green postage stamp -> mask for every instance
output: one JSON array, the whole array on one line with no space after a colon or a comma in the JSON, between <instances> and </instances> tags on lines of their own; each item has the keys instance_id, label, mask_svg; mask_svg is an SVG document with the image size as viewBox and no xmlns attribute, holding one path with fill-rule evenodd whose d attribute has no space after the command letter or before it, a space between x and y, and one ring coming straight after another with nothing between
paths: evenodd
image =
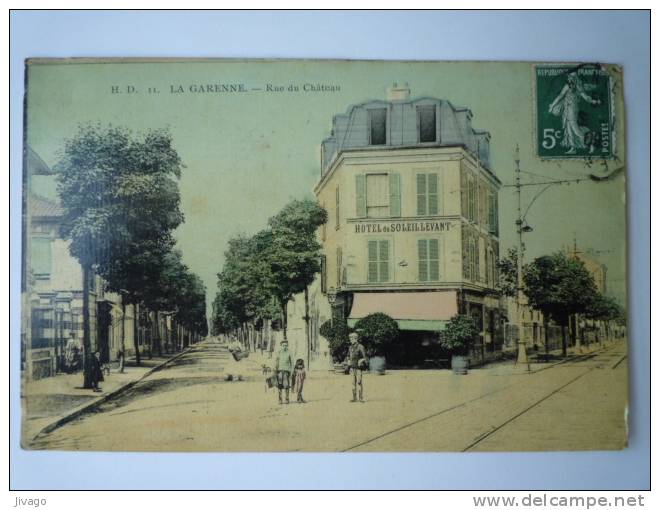
<instances>
[{"instance_id":1,"label":"green postage stamp","mask_svg":"<svg viewBox=\"0 0 660 510\"><path fill-rule=\"evenodd\" d=\"M608 159L613 157L616 150L614 118L612 103L612 80L607 70L598 64L577 64L560 65L535 65L536 105L536 144L538 156L543 159L590 158Z\"/></svg>"}]
</instances>

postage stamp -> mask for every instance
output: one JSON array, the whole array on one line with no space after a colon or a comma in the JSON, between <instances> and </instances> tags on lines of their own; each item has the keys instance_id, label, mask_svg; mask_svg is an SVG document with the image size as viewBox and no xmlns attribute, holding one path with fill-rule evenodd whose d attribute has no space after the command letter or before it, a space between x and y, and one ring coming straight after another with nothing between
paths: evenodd
<instances>
[{"instance_id":1,"label":"postage stamp","mask_svg":"<svg viewBox=\"0 0 660 510\"><path fill-rule=\"evenodd\" d=\"M569 64L565 65L547 64L534 67L536 94L536 148L538 156L543 159L612 158L616 150L612 101L612 88L610 74L599 64Z\"/></svg>"}]
</instances>

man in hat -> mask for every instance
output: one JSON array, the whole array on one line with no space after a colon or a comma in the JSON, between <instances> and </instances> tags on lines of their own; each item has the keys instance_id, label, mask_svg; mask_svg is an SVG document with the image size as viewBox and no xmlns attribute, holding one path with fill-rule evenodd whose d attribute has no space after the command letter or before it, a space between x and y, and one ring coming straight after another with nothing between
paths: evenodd
<instances>
[{"instance_id":1,"label":"man in hat","mask_svg":"<svg viewBox=\"0 0 660 510\"><path fill-rule=\"evenodd\" d=\"M278 391L279 403L283 404L282 394L282 390L285 389L285 394L286 404L289 404L290 375L293 368L293 363L291 355L288 349L288 340L283 340L280 344L280 349L277 356L275 366L278 384Z\"/></svg>"},{"instance_id":2,"label":"man in hat","mask_svg":"<svg viewBox=\"0 0 660 510\"><path fill-rule=\"evenodd\" d=\"M99 382L104 381L102 370L102 366L100 358L100 352L96 351L91 358L90 362L91 364L91 381L92 387L94 392L100 392Z\"/></svg>"},{"instance_id":3,"label":"man in hat","mask_svg":"<svg viewBox=\"0 0 660 510\"><path fill-rule=\"evenodd\" d=\"M352 390L352 398L351 402L356 402L358 397L360 402L364 402L363 395L363 370L367 368L368 365L366 351L363 345L359 341L359 336L357 332L353 332L349 334L350 344L347 357L347 363L349 367L352 378L353 389Z\"/></svg>"}]
</instances>

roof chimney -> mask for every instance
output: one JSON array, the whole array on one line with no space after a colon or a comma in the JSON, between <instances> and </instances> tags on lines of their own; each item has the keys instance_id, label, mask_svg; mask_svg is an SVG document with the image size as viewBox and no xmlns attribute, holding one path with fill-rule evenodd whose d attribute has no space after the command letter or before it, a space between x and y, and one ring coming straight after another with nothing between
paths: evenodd
<instances>
[{"instance_id":1,"label":"roof chimney","mask_svg":"<svg viewBox=\"0 0 660 510\"><path fill-rule=\"evenodd\" d=\"M395 81L392 86L387 89L387 101L405 101L409 99L410 95L410 90L409 86L407 82L402 85L398 85Z\"/></svg>"}]
</instances>

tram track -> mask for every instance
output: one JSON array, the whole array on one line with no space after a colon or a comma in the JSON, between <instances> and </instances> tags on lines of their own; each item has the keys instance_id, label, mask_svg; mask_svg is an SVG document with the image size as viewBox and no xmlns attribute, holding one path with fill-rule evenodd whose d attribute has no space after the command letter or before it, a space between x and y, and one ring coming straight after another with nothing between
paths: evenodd
<instances>
[{"instance_id":1,"label":"tram track","mask_svg":"<svg viewBox=\"0 0 660 510\"><path fill-rule=\"evenodd\" d=\"M379 440L396 434L453 411L471 406L478 402L519 385L521 381L517 380L512 383L464 402L451 406L409 422L397 427L362 441L340 451L343 452L352 451L375 442ZM593 371L603 366L602 362L591 365L582 365L585 371L531 403L522 410L492 429L485 432L459 451L466 452L472 450L478 445L533 409L543 402L553 397ZM610 346L598 351L575 357L529 373L531 377L552 368L564 367L595 360L601 355L607 360L617 346ZM614 364L608 368L615 369L627 358L627 354L623 354Z\"/></svg>"}]
</instances>

